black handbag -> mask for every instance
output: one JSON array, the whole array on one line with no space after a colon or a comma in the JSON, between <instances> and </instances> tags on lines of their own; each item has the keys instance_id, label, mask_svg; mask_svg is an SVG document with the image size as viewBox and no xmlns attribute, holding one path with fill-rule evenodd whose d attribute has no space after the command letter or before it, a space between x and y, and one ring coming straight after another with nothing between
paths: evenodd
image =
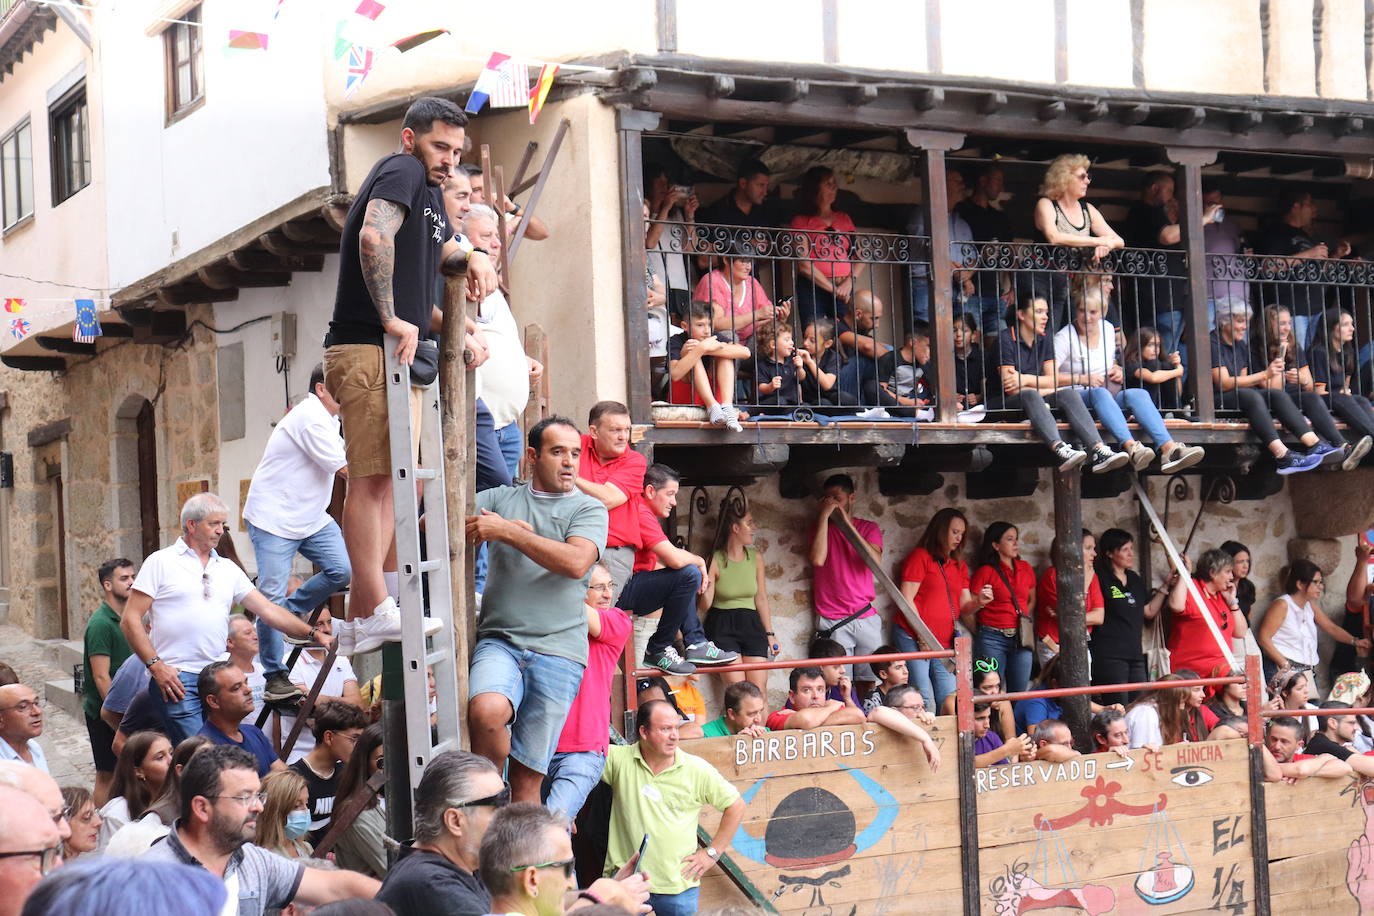
<instances>
[{"instance_id":1,"label":"black handbag","mask_svg":"<svg viewBox=\"0 0 1374 916\"><path fill-rule=\"evenodd\" d=\"M412 385L418 387L427 387L436 380L439 369L439 346L432 338L420 338L417 343L413 361L410 367L410 377Z\"/></svg>"}]
</instances>

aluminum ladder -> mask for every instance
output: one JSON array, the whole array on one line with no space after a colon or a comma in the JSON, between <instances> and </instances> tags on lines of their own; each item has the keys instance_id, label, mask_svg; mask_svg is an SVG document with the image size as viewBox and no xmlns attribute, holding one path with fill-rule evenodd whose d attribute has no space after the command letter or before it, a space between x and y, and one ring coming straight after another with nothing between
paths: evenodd
<instances>
[{"instance_id":1,"label":"aluminum ladder","mask_svg":"<svg viewBox=\"0 0 1374 916\"><path fill-rule=\"evenodd\" d=\"M398 364L395 339L387 335L384 345L393 497L402 629L401 646L389 645L383 649L384 740L388 777L388 807L399 807L397 820L409 824L410 799L428 761L439 752L460 748L452 590L448 560L450 554L438 378L421 391L419 454L424 464L417 466L412 449L411 381L409 367ZM428 709L427 668L434 671L437 704L436 733L432 741ZM386 684L399 667L403 686L403 704L395 701ZM426 639L422 617L431 616L442 624L434 635ZM399 713L404 721L405 768L397 767L401 743ZM417 481L422 487L425 527L419 525L421 500L417 495ZM428 590L428 616L423 601ZM395 790L404 784L404 794Z\"/></svg>"}]
</instances>

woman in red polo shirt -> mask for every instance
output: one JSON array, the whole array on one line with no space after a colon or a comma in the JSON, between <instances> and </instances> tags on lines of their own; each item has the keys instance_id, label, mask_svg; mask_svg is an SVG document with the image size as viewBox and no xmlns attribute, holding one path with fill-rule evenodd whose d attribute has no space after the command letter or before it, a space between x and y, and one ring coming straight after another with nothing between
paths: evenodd
<instances>
[{"instance_id":1,"label":"woman in red polo shirt","mask_svg":"<svg viewBox=\"0 0 1374 916\"><path fill-rule=\"evenodd\" d=\"M1247 631L1245 617L1240 613L1235 594L1232 556L1221 549L1211 549L1200 555L1193 573L1193 582L1202 598L1205 607L1199 607L1188 591L1186 583L1181 577L1170 592L1169 607L1173 615L1168 641L1171 670L1211 671L1226 662L1226 658L1202 615L1211 616L1229 649L1233 638L1243 638Z\"/></svg>"},{"instance_id":2,"label":"woman in red polo shirt","mask_svg":"<svg viewBox=\"0 0 1374 916\"><path fill-rule=\"evenodd\" d=\"M1017 630L1019 617L1029 617L1034 613L1036 576L1030 564L1019 558L1019 531L1009 522L998 521L991 524L985 531L978 558L979 566L972 578L971 589L980 594L975 644L977 657L995 659L1004 675L1006 691L1019 692L1026 690L1031 668L1031 648L1021 648ZM991 600L983 600L986 586L991 588Z\"/></svg>"},{"instance_id":3,"label":"woman in red polo shirt","mask_svg":"<svg viewBox=\"0 0 1374 916\"><path fill-rule=\"evenodd\" d=\"M1054 564L1058 555L1058 538L1051 542L1051 564L1041 575L1036 591L1035 633L1036 641L1034 652L1042 669L1059 652L1060 637L1058 612L1057 568ZM1085 616L1089 638L1094 627L1103 623L1105 618L1105 601L1094 564L1097 555L1096 538L1085 527L1082 531L1082 549L1085 589Z\"/></svg>"},{"instance_id":4,"label":"woman in red polo shirt","mask_svg":"<svg viewBox=\"0 0 1374 916\"><path fill-rule=\"evenodd\" d=\"M913 605L942 648L952 648L956 620L963 615L977 610L980 605L971 593L968 565L959 557L967 529L967 519L959 509L948 507L938 510L928 524L918 546L907 556L902 570L900 588L903 594ZM956 680L942 660L913 660L906 662L912 686L919 688L929 710L940 710L946 696L954 692ZM915 635L904 616L898 613L893 634L894 641L900 652L919 651Z\"/></svg>"}]
</instances>

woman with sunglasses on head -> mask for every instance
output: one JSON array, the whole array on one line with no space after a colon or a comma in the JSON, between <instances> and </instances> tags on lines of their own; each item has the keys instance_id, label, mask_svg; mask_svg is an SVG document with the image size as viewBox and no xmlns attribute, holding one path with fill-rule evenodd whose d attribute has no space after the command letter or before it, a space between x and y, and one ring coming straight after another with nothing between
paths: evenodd
<instances>
[{"instance_id":1,"label":"woman with sunglasses on head","mask_svg":"<svg viewBox=\"0 0 1374 916\"><path fill-rule=\"evenodd\" d=\"M1358 654L1368 654L1370 646L1369 640L1356 637L1330 620L1321 608L1325 577L1316 564L1305 558L1297 558L1286 569L1284 593L1271 603L1257 629L1256 638L1262 652L1266 680L1271 679L1279 669L1291 667L1314 671L1319 662L1318 633L1319 628L1336 642L1353 646Z\"/></svg>"},{"instance_id":2,"label":"woman with sunglasses on head","mask_svg":"<svg viewBox=\"0 0 1374 916\"><path fill-rule=\"evenodd\" d=\"M1311 671L1303 668L1289 668L1285 667L1278 670L1269 681L1269 688L1274 699L1271 703L1272 708L1289 712L1320 708L1310 700L1314 691ZM1321 727L1316 717L1311 716L1294 716L1302 725L1303 734L1299 737L1304 741Z\"/></svg>"},{"instance_id":3,"label":"woman with sunglasses on head","mask_svg":"<svg viewBox=\"0 0 1374 916\"><path fill-rule=\"evenodd\" d=\"M1034 217L1036 227L1050 245L1092 248L1094 260L1102 258L1111 251L1124 247L1124 241L1108 224L1098 209L1084 200L1091 182L1090 160L1082 154L1067 154L1057 157L1048 167L1040 188L1041 197L1036 204Z\"/></svg>"},{"instance_id":4,"label":"woman with sunglasses on head","mask_svg":"<svg viewBox=\"0 0 1374 916\"><path fill-rule=\"evenodd\" d=\"M1169 593L1169 608L1173 615L1168 642L1172 670L1210 671L1228 660L1206 620L1209 616L1229 650L1232 639L1244 637L1249 630L1235 598L1233 560L1231 555L1219 549L1211 549L1201 554L1192 573L1193 584L1204 605L1199 607L1191 594L1183 577L1178 578Z\"/></svg>"},{"instance_id":5,"label":"woman with sunglasses on head","mask_svg":"<svg viewBox=\"0 0 1374 916\"><path fill-rule=\"evenodd\" d=\"M369 795L366 804L357 817L336 839L333 848L336 863L340 868L359 872L381 880L387 875L387 857L385 847L386 816L379 805L380 791ZM368 792L366 782L384 766L382 725L378 723L366 727L357 742L342 775L333 811L335 817L349 807L354 798Z\"/></svg>"},{"instance_id":6,"label":"woman with sunglasses on head","mask_svg":"<svg viewBox=\"0 0 1374 916\"><path fill-rule=\"evenodd\" d=\"M1104 621L1091 632L1090 644L1092 684L1106 686L1125 683L1142 683L1149 679L1142 644L1144 623L1155 619L1164 603L1168 586L1150 591L1143 577L1134 569L1136 558L1133 535L1119 527L1102 532L1094 565L1104 600ZM1104 705L1131 703L1139 696L1138 692L1109 691L1096 696L1097 701Z\"/></svg>"}]
</instances>

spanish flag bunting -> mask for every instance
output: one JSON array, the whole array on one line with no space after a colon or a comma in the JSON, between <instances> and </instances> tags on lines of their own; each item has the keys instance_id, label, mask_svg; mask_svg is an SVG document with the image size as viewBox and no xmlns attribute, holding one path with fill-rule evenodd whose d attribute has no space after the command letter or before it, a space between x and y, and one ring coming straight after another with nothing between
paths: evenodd
<instances>
[{"instance_id":1,"label":"spanish flag bunting","mask_svg":"<svg viewBox=\"0 0 1374 916\"><path fill-rule=\"evenodd\" d=\"M547 97L559 68L559 64L544 64L534 87L530 90L529 99L529 124L534 125Z\"/></svg>"},{"instance_id":2,"label":"spanish flag bunting","mask_svg":"<svg viewBox=\"0 0 1374 916\"><path fill-rule=\"evenodd\" d=\"M22 311L26 305L26 301L22 298L4 298L4 311L11 313L17 313Z\"/></svg>"}]
</instances>

